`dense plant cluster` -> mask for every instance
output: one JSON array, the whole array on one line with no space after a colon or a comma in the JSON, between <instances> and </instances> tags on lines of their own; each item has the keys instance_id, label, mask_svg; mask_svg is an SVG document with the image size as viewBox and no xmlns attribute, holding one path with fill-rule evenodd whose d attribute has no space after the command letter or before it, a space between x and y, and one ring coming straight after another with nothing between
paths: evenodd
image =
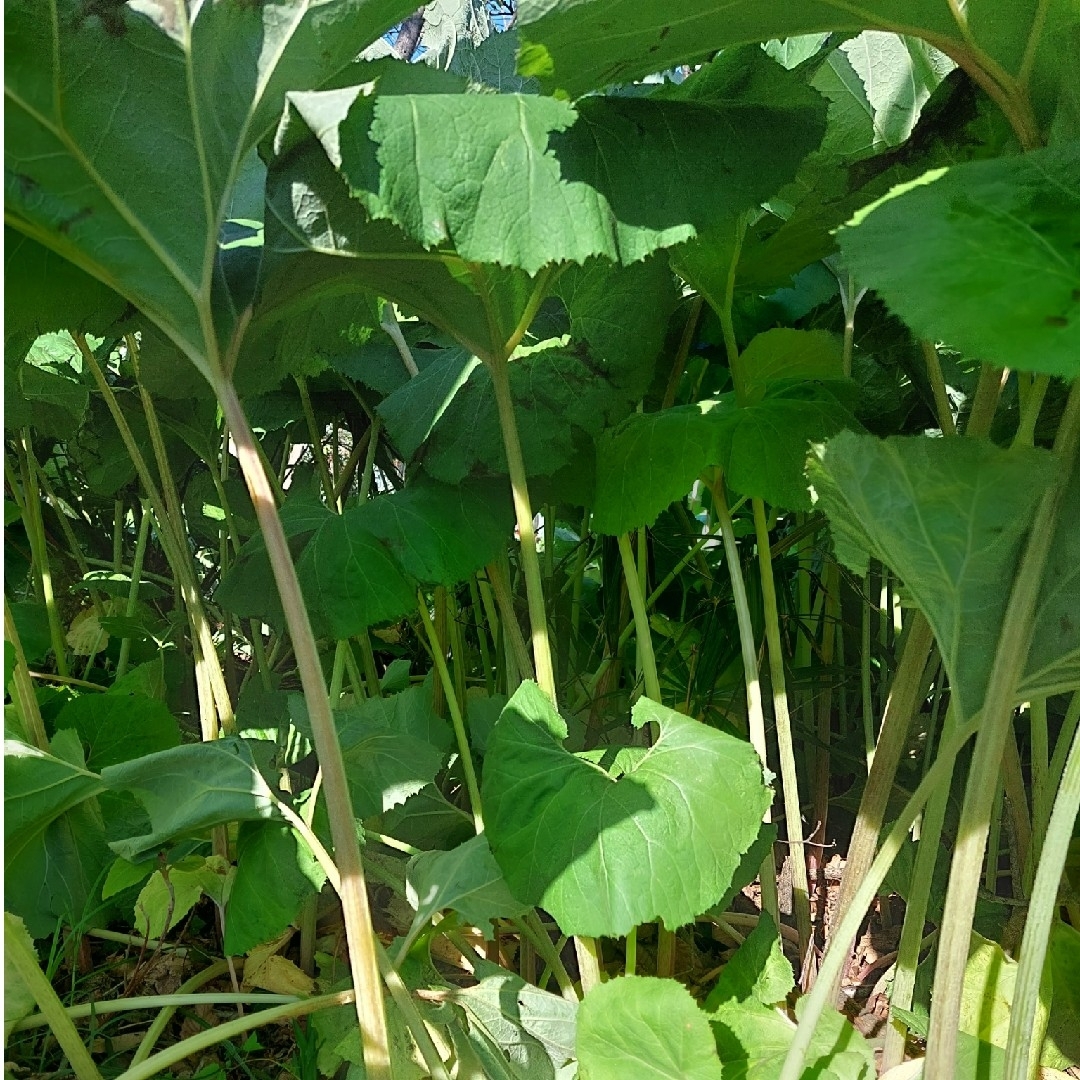
<instances>
[{"instance_id":1,"label":"dense plant cluster","mask_svg":"<svg viewBox=\"0 0 1080 1080\"><path fill-rule=\"evenodd\" d=\"M869 0L865 5L541 0L514 5L376 0L240 2L9 0L6 8L5 643L5 1035L16 1068L138 1080L154 1075L708 1080L1059 1075L1080 1065L1080 870L1074 826L1080 801L1080 17L1068 0Z\"/></svg>"}]
</instances>

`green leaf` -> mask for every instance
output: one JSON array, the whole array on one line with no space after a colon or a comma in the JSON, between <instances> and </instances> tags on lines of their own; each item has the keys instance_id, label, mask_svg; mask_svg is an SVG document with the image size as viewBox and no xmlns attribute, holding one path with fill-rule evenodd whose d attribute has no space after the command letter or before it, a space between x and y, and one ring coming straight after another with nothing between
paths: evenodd
<instances>
[{"instance_id":1,"label":"green leaf","mask_svg":"<svg viewBox=\"0 0 1080 1080\"><path fill-rule=\"evenodd\" d=\"M1080 689L1080 549L1080 468L1074 467L1060 504L1054 537L1047 559L1034 618L1034 631L1025 675L1017 689L1017 701Z\"/></svg>"},{"instance_id":2,"label":"green leaf","mask_svg":"<svg viewBox=\"0 0 1080 1080\"><path fill-rule=\"evenodd\" d=\"M739 368L742 373L745 393L750 400L760 399L769 384L782 380L827 381L844 380L842 341L837 335L826 331L775 328L756 335L739 355Z\"/></svg>"},{"instance_id":3,"label":"green leaf","mask_svg":"<svg viewBox=\"0 0 1080 1080\"><path fill-rule=\"evenodd\" d=\"M721 898L744 852L756 838L770 793L762 782L759 762L750 745L642 698L633 709L632 722L637 728L653 722L659 728L652 747L637 754L617 781L601 768L567 752L561 744L567 733L565 723L535 684L526 682L511 699L489 739L483 781L486 833L512 893L522 901L542 905L568 934L624 936L635 925L660 919L671 929L686 923Z\"/></svg>"},{"instance_id":4,"label":"green leaf","mask_svg":"<svg viewBox=\"0 0 1080 1080\"><path fill-rule=\"evenodd\" d=\"M536 80L519 76L516 72L516 54L519 44L518 32L513 28L500 32L492 33L478 45L474 45L467 39L459 41L448 67L448 71L467 78L471 84L490 88L502 93L535 93L539 87Z\"/></svg>"},{"instance_id":5,"label":"green leaf","mask_svg":"<svg viewBox=\"0 0 1080 1080\"><path fill-rule=\"evenodd\" d=\"M145 755L177 747L180 743L179 726L163 702L141 695L105 695L88 695L72 700L61 709L55 720L56 729L74 728L87 748L87 764L89 769L100 772L105 767Z\"/></svg>"},{"instance_id":6,"label":"green leaf","mask_svg":"<svg viewBox=\"0 0 1080 1080\"><path fill-rule=\"evenodd\" d=\"M620 1080L631 1076L645 1080L720 1080L722 1069L708 1020L686 989L672 980L630 976L613 979L594 988L581 1003L578 1016L577 1049L581 1072L591 1080Z\"/></svg>"},{"instance_id":7,"label":"green leaf","mask_svg":"<svg viewBox=\"0 0 1080 1080\"><path fill-rule=\"evenodd\" d=\"M131 861L162 848L175 838L201 833L216 824L233 821L263 820L275 817L277 812L272 792L256 766L250 742L235 738L226 738L215 742L180 746L103 769L102 779L111 791L131 791L150 817L150 832L114 841L109 845L115 853Z\"/></svg>"},{"instance_id":8,"label":"green leaf","mask_svg":"<svg viewBox=\"0 0 1080 1080\"><path fill-rule=\"evenodd\" d=\"M360 42L369 41L409 12L402 0L331 3L290 9L234 4L198 6L187 27L188 10L153 4L138 11L118 5L88 13L76 0L55 0L47 17L39 3L24 0L7 10L6 71L9 222L111 286L156 321L196 363L216 355L217 344L207 332L208 299L218 266L217 235L231 201L231 191L252 149L277 123L286 90L321 84L352 62ZM218 305L218 333L225 340L236 312ZM131 93L134 86L154 87L151 95Z\"/></svg>"},{"instance_id":9,"label":"green leaf","mask_svg":"<svg viewBox=\"0 0 1080 1080\"><path fill-rule=\"evenodd\" d=\"M411 943L428 924L434 915L448 908L460 912L469 924L480 928L487 938L491 936L491 921L498 918L512 918L528 910L528 905L519 903L509 892L501 871L492 854L486 837L479 835L450 851L431 851L415 856L410 860L406 874L407 897L417 912L405 941Z\"/></svg>"},{"instance_id":10,"label":"green leaf","mask_svg":"<svg viewBox=\"0 0 1080 1080\"><path fill-rule=\"evenodd\" d=\"M709 402L671 408L655 413L633 413L614 429L603 434L597 443L597 477L592 526L600 534L619 535L639 526L652 526L665 508L688 493L695 480L718 456L716 425L708 412Z\"/></svg>"},{"instance_id":11,"label":"green leaf","mask_svg":"<svg viewBox=\"0 0 1080 1080\"><path fill-rule=\"evenodd\" d=\"M730 488L744 495L757 496L774 505L797 509L812 505L803 469L809 444L856 422L842 402L849 395L850 383L834 380L827 382L775 382L758 399L740 407L732 396L652 413L633 413L614 429L605 433L597 442L597 474L593 527L599 532L617 535L642 525L651 525L666 507L689 492L695 479L710 465L721 465ZM795 368L797 360L781 358L780 363Z\"/></svg>"},{"instance_id":12,"label":"green leaf","mask_svg":"<svg viewBox=\"0 0 1080 1080\"><path fill-rule=\"evenodd\" d=\"M1073 242L1080 228L1080 141L1007 159L968 163L930 172L917 181L896 187L882 199L859 212L839 234L842 252L858 281L877 290L889 306L920 337L943 341L967 354L1001 366L1074 378L1080 371L1080 253ZM970 253L970 257L956 258L957 252Z\"/></svg>"},{"instance_id":13,"label":"green leaf","mask_svg":"<svg viewBox=\"0 0 1080 1080\"><path fill-rule=\"evenodd\" d=\"M531 274L554 262L580 262L597 255L627 265L694 236L703 226L738 214L765 199L793 175L798 162L820 139L825 118L756 102L748 106L721 93L711 91L665 99L592 97L573 106L551 98L519 95L402 95L377 98L370 130L382 169L376 176L367 150L369 108L362 97L339 127L321 129L320 136L332 156L340 145L341 167L353 191L376 218L392 220L426 249L449 244L467 261L519 267ZM349 153L353 145L366 149L358 156Z\"/></svg>"},{"instance_id":14,"label":"green leaf","mask_svg":"<svg viewBox=\"0 0 1080 1080\"><path fill-rule=\"evenodd\" d=\"M101 777L85 768L23 743L12 740L4 740L4 826L5 860L11 860L27 847L37 842L48 825L68 810L104 790L106 785Z\"/></svg>"},{"instance_id":15,"label":"green leaf","mask_svg":"<svg viewBox=\"0 0 1080 1080\"><path fill-rule=\"evenodd\" d=\"M784 1000L795 986L791 964L784 956L777 927L767 913L762 913L758 923L721 972L716 984L706 1000L705 1008L711 1012L727 1002L752 1000L764 1005L773 1005Z\"/></svg>"},{"instance_id":16,"label":"green leaf","mask_svg":"<svg viewBox=\"0 0 1080 1080\"><path fill-rule=\"evenodd\" d=\"M1047 1057L1047 1051L1053 1049L1066 1061L1074 1063L1080 1059L1080 931L1058 920L1052 927L1048 955L1053 983L1053 995L1044 1051L1044 1060L1048 1065L1052 1063Z\"/></svg>"},{"instance_id":17,"label":"green leaf","mask_svg":"<svg viewBox=\"0 0 1080 1080\"><path fill-rule=\"evenodd\" d=\"M673 11L645 0L623 0L614 8L602 0L520 0L516 21L522 40L518 71L538 77L545 91L561 90L573 97L596 88L629 81L682 64L694 64L734 45L834 31L853 35L865 29L889 30L923 37L948 52L970 53L972 39L1016 75L1032 24L1033 3L1022 3L1005 13L995 3L979 4L966 14L962 33L947 4L934 0L866 0L858 6L839 5L829 0L810 0L794 5L778 0L739 0L720 9L706 0L686 0ZM1037 52L1037 65L1052 68L1063 27L1076 22L1075 12L1067 2L1051 4Z\"/></svg>"},{"instance_id":18,"label":"green leaf","mask_svg":"<svg viewBox=\"0 0 1080 1080\"><path fill-rule=\"evenodd\" d=\"M155 871L140 892L135 904L134 923L137 933L150 938L160 938L183 920L203 895L210 895L220 902L230 864L220 856L190 857L168 867L168 881L160 869Z\"/></svg>"},{"instance_id":19,"label":"green leaf","mask_svg":"<svg viewBox=\"0 0 1080 1080\"><path fill-rule=\"evenodd\" d=\"M504 1080L554 1080L574 1057L575 1023L580 1006L523 981L516 974L482 961L476 971L481 980L477 985L451 991L449 999L464 1011L464 1028L472 1049L482 1063L484 1076Z\"/></svg>"},{"instance_id":20,"label":"green leaf","mask_svg":"<svg viewBox=\"0 0 1080 1080\"><path fill-rule=\"evenodd\" d=\"M845 432L814 451L807 472L829 519L839 559L857 573L865 573L869 556L877 557L897 573L934 630L961 715L970 717L981 707L1020 546L1036 503L1051 480L1056 463L1047 450L1001 450L985 440L893 437L885 440Z\"/></svg>"},{"instance_id":21,"label":"green leaf","mask_svg":"<svg viewBox=\"0 0 1080 1080\"><path fill-rule=\"evenodd\" d=\"M780 1010L772 1009L753 1001L729 1001L719 1007L711 1017L717 1047L724 1070L724 1080L774 1080L778 1076L797 1026ZM817 1023L807 1054L805 1075L821 1080L869 1080L876 1075L873 1048L856 1030L846 1018L831 1010L826 1010ZM796 1006L797 1015L802 1013L803 997Z\"/></svg>"},{"instance_id":22,"label":"green leaf","mask_svg":"<svg viewBox=\"0 0 1080 1080\"><path fill-rule=\"evenodd\" d=\"M297 566L303 587L316 618L322 618L335 639L347 638L374 624L400 616L415 609L418 584L455 584L493 560L505 545L513 521L506 491L484 482L475 482L455 487L423 483L367 502L327 519L312 538Z\"/></svg>"},{"instance_id":23,"label":"green leaf","mask_svg":"<svg viewBox=\"0 0 1080 1080\"><path fill-rule=\"evenodd\" d=\"M272 940L296 919L304 902L322 887L326 876L309 849L289 827L272 822L246 822L240 825L237 841L237 859L236 874L228 897L225 915L224 949L227 955L242 955L257 945ZM267 888L268 881L275 883L272 889Z\"/></svg>"},{"instance_id":24,"label":"green leaf","mask_svg":"<svg viewBox=\"0 0 1080 1080\"><path fill-rule=\"evenodd\" d=\"M379 814L398 806L427 786L441 767L450 748L452 738L448 723L433 712L430 686L424 684L387 697L369 699L335 712L355 813L360 818ZM303 731L309 727L303 698L297 694L289 697L289 709L294 721Z\"/></svg>"}]
</instances>

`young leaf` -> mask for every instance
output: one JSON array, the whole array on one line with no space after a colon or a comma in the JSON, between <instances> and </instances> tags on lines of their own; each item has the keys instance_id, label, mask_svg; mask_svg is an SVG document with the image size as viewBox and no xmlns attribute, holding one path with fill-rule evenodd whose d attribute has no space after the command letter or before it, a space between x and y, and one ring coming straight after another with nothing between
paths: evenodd
<instances>
[{"instance_id":1,"label":"young leaf","mask_svg":"<svg viewBox=\"0 0 1080 1080\"><path fill-rule=\"evenodd\" d=\"M631 976L613 979L592 989L578 1009L577 1052L581 1071L592 1080L621 1080L630 1076L644 1080L720 1080L722 1069L708 1020L686 989L672 980Z\"/></svg>"},{"instance_id":2,"label":"young leaf","mask_svg":"<svg viewBox=\"0 0 1080 1080\"><path fill-rule=\"evenodd\" d=\"M901 185L857 214L840 233L841 250L858 281L877 290L888 305L921 337L942 340L961 351L1000 366L1073 378L1080 373L1080 257L1074 241L1080 227L1080 141L1011 158L967 163L930 172L915 182Z\"/></svg>"},{"instance_id":3,"label":"young leaf","mask_svg":"<svg viewBox=\"0 0 1080 1080\"><path fill-rule=\"evenodd\" d=\"M763 1005L772 1005L782 1002L795 985L791 965L784 956L777 927L767 913L762 912L757 925L724 968L705 1002L705 1008L711 1012L727 1002L755 1001Z\"/></svg>"},{"instance_id":4,"label":"young leaf","mask_svg":"<svg viewBox=\"0 0 1080 1080\"><path fill-rule=\"evenodd\" d=\"M269 787L256 766L250 743L235 737L212 742L181 746L103 769L102 779L111 791L132 791L149 816L151 832L114 841L109 845L116 854L133 862L145 853L157 850L176 838L201 832L221 822L269 819L276 816L276 806Z\"/></svg>"},{"instance_id":5,"label":"young leaf","mask_svg":"<svg viewBox=\"0 0 1080 1080\"><path fill-rule=\"evenodd\" d=\"M809 478L830 521L839 559L856 572L865 573L869 556L877 557L898 574L934 630L961 715L970 717L981 707L1022 538L1035 505L1051 479L1056 463L1047 450L1002 451L989 442L971 439L891 438L885 440L845 432L815 450L808 467Z\"/></svg>"},{"instance_id":6,"label":"young leaf","mask_svg":"<svg viewBox=\"0 0 1080 1080\"><path fill-rule=\"evenodd\" d=\"M642 698L633 709L632 722L637 728L653 722L659 729L652 746L624 761L626 772L616 781L604 769L566 751L561 744L567 733L565 723L536 685L526 681L512 697L489 739L483 781L486 833L512 893L523 902L539 904L551 913L565 932L593 936L626 934L634 925L659 919L672 928L685 924L721 897L742 855L757 836L770 793L761 780L760 763L749 744Z\"/></svg>"},{"instance_id":7,"label":"young leaf","mask_svg":"<svg viewBox=\"0 0 1080 1080\"><path fill-rule=\"evenodd\" d=\"M480 835L472 838L451 851L431 851L415 856L410 860L406 874L407 897L417 911L405 941L411 942L438 912L449 908L461 913L469 924L480 928L486 936L490 936L492 919L513 918L527 910L528 906L515 900L507 887L501 871L493 857L486 837Z\"/></svg>"},{"instance_id":8,"label":"young leaf","mask_svg":"<svg viewBox=\"0 0 1080 1080\"><path fill-rule=\"evenodd\" d=\"M136 932L148 938L160 938L181 922L203 895L209 895L220 903L230 865L224 858L212 855L206 858L191 856L168 868L168 882L161 870L156 870L141 890L135 904L134 921Z\"/></svg>"}]
</instances>

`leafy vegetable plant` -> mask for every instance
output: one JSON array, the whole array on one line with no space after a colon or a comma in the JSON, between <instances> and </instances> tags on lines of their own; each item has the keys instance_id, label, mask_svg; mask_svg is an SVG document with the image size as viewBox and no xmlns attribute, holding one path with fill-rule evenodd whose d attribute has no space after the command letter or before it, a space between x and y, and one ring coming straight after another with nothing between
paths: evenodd
<instances>
[{"instance_id":1,"label":"leafy vegetable plant","mask_svg":"<svg viewBox=\"0 0 1080 1080\"><path fill-rule=\"evenodd\" d=\"M776 4L577 0L412 7L387 0L241 2L10 0L6 7L5 708L5 1017L9 1056L40 1069L60 1052L78 1077L141 1080L207 1054L208 1076L273 1067L299 1076L615 1078L1006 1077L1080 1067L1080 909L1075 827L1080 798L1080 93L1080 17L1066 0Z\"/></svg>"}]
</instances>

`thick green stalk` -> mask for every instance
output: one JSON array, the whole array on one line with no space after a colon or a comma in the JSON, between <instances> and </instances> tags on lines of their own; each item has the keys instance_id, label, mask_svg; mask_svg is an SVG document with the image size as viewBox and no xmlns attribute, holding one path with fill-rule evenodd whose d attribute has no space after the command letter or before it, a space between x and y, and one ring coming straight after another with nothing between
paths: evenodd
<instances>
[{"instance_id":1,"label":"thick green stalk","mask_svg":"<svg viewBox=\"0 0 1080 1080\"><path fill-rule=\"evenodd\" d=\"M1065 486L1075 464L1077 446L1080 441L1080 380L1072 385L1053 450L1062 464L1057 479L1040 501L1011 592L986 693L982 727L974 751L958 829L941 932L926 1062L926 1080L949 1080L954 1074L959 1012L980 870L983 862L993 802L993 785L986 781L997 775L1012 720L1015 692L1028 655L1039 588Z\"/></svg>"},{"instance_id":2,"label":"thick green stalk","mask_svg":"<svg viewBox=\"0 0 1080 1080\"><path fill-rule=\"evenodd\" d=\"M772 568L768 528L763 501L755 497L752 501L762 587L766 635L778 746L787 839L792 870L793 890L793 906L799 938L801 960L805 962L811 938L809 891L799 789L786 687L784 660L780 636L775 584Z\"/></svg>"},{"instance_id":3,"label":"thick green stalk","mask_svg":"<svg viewBox=\"0 0 1080 1080\"><path fill-rule=\"evenodd\" d=\"M456 689L447 666L446 659L423 595L419 590L417 596L419 615L424 628L438 676L443 688L464 772L475 829L478 834L484 830L479 788Z\"/></svg>"},{"instance_id":4,"label":"thick green stalk","mask_svg":"<svg viewBox=\"0 0 1080 1080\"><path fill-rule=\"evenodd\" d=\"M1054 920L1059 889L1080 804L1080 730L1074 734L1072 745L1046 833L1031 895L1013 998L1005 1062L1004 1080L1029 1080L1037 1064L1038 1042L1032 1038L1049 937Z\"/></svg>"},{"instance_id":5,"label":"thick green stalk","mask_svg":"<svg viewBox=\"0 0 1080 1080\"><path fill-rule=\"evenodd\" d=\"M724 491L722 476L718 472L710 486L715 510L721 529L738 622L745 680L750 741L757 752L764 771L768 771L766 735L758 669L756 643L734 530ZM764 911L770 915L776 925L780 925L779 906L774 858L771 852L766 855L760 870L761 904ZM763 818L766 824L773 819L770 807Z\"/></svg>"},{"instance_id":6,"label":"thick green stalk","mask_svg":"<svg viewBox=\"0 0 1080 1080\"><path fill-rule=\"evenodd\" d=\"M632 548L628 536L624 534L617 537L627 590L633 615L646 692L647 696L658 703L662 703L661 692L650 630L645 598L641 586Z\"/></svg>"},{"instance_id":7,"label":"thick green stalk","mask_svg":"<svg viewBox=\"0 0 1080 1080\"><path fill-rule=\"evenodd\" d=\"M4 912L4 939L5 967L14 970L18 978L31 993L71 1066L78 1080L101 1080L101 1075L55 991L42 970L28 943L26 931L21 928L13 915Z\"/></svg>"},{"instance_id":8,"label":"thick green stalk","mask_svg":"<svg viewBox=\"0 0 1080 1080\"><path fill-rule=\"evenodd\" d=\"M550 646L541 574L526 474L513 404L510 392L508 361L496 359L488 364L495 394L509 471L520 541L521 558L525 579L532 638L533 655L538 684L553 703L557 704L556 686Z\"/></svg>"},{"instance_id":9,"label":"thick green stalk","mask_svg":"<svg viewBox=\"0 0 1080 1080\"><path fill-rule=\"evenodd\" d=\"M935 344L931 341L923 339L920 344L926 364L927 371L933 394L937 416L943 435L947 436L956 435L955 421L953 417L938 353Z\"/></svg>"},{"instance_id":10,"label":"thick green stalk","mask_svg":"<svg viewBox=\"0 0 1080 1080\"><path fill-rule=\"evenodd\" d=\"M323 446L322 435L319 430L312 405L306 382L303 376L297 375L293 377L298 389L312 450L316 471L320 479L324 495L329 505L333 507L335 486L329 471Z\"/></svg>"},{"instance_id":11,"label":"thick green stalk","mask_svg":"<svg viewBox=\"0 0 1080 1080\"><path fill-rule=\"evenodd\" d=\"M495 620L495 613L487 602L487 592L484 582L480 582L481 594L484 598L489 620L494 625L500 626L506 643L506 649L516 665L519 678L535 679L532 659L522 633L513 604L509 583L502 564L493 563L485 568L487 583L494 598L499 618Z\"/></svg>"},{"instance_id":12,"label":"thick green stalk","mask_svg":"<svg viewBox=\"0 0 1080 1080\"><path fill-rule=\"evenodd\" d=\"M321 772L340 882L339 894L342 905L365 1064L370 1080L392 1080L388 1034L374 933L345 769L312 629L271 486L256 449L254 437L232 384L223 381L214 387L233 435L239 461L258 518L282 602L298 668Z\"/></svg>"}]
</instances>

